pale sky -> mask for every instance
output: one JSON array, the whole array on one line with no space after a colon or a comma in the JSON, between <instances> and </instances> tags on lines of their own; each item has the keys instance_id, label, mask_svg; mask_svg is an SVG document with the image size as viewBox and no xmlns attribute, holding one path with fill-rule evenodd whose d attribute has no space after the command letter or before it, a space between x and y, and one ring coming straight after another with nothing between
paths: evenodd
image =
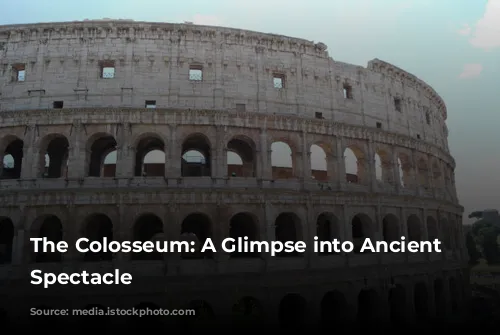
<instances>
[{"instance_id":1,"label":"pale sky","mask_svg":"<svg viewBox=\"0 0 500 335\"><path fill-rule=\"evenodd\" d=\"M298 37L325 43L332 59L365 66L370 59L377 58L389 62L414 74L435 88L447 103L450 151L457 161L456 178L460 201L465 207L465 216L472 211L487 208L499 208L500 175L495 172L500 166L500 110L500 0L261 0L244 1L222 0L187 0L181 1L147 0L136 1L124 0L89 0L85 1L57 0L36 1L32 0L1 0L0 24L28 23L110 18L124 18L139 21L192 22L196 24L218 25Z\"/></svg>"}]
</instances>

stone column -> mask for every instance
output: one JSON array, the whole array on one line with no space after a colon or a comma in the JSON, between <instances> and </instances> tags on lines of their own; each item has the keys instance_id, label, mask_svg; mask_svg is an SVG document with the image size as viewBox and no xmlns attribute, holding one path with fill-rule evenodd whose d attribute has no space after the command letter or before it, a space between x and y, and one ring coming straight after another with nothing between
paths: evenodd
<instances>
[{"instance_id":1,"label":"stone column","mask_svg":"<svg viewBox=\"0 0 500 335\"><path fill-rule=\"evenodd\" d=\"M174 204L170 204L165 212L165 216L163 222L163 227L165 234L165 241L181 241L181 224L182 224L180 216L179 207ZM167 274L177 275L180 271L181 253L177 252L170 252L166 254L164 259L166 263L167 270Z\"/></svg>"},{"instance_id":2,"label":"stone column","mask_svg":"<svg viewBox=\"0 0 500 335\"><path fill-rule=\"evenodd\" d=\"M337 136L336 141L336 148L337 170L337 174L338 186L339 190L341 190L345 189L346 185L346 170L345 165L344 146L344 142L343 138Z\"/></svg>"},{"instance_id":3,"label":"stone column","mask_svg":"<svg viewBox=\"0 0 500 335\"><path fill-rule=\"evenodd\" d=\"M262 179L267 180L272 179L272 164L271 157L272 151L269 146L267 139L267 133L266 129L261 129L260 134L260 165L258 169L260 170L260 175Z\"/></svg>"},{"instance_id":4,"label":"stone column","mask_svg":"<svg viewBox=\"0 0 500 335\"><path fill-rule=\"evenodd\" d=\"M398 155L394 147L393 148L392 156L393 168L394 176L396 193L398 193L399 194L402 187L401 183L401 179L400 168L398 160Z\"/></svg>"},{"instance_id":5,"label":"stone column","mask_svg":"<svg viewBox=\"0 0 500 335\"><path fill-rule=\"evenodd\" d=\"M38 166L38 161L36 160L37 156L34 151L34 145L35 127L30 125L31 126L26 126L26 132L25 137L23 143L23 153L21 171L21 179L31 179L36 177L36 175L33 175L33 166L36 165ZM0 168L3 168L3 163L2 165Z\"/></svg>"},{"instance_id":6,"label":"stone column","mask_svg":"<svg viewBox=\"0 0 500 335\"><path fill-rule=\"evenodd\" d=\"M169 125L170 139L170 143L166 149L165 174L165 178L176 180L182 176L182 143L179 143L177 129L177 125Z\"/></svg>"},{"instance_id":7,"label":"stone column","mask_svg":"<svg viewBox=\"0 0 500 335\"><path fill-rule=\"evenodd\" d=\"M368 157L368 171L364 171L368 172L371 191L375 192L377 189L376 166L374 145L372 140L371 139L368 143L367 147Z\"/></svg>"}]
</instances>

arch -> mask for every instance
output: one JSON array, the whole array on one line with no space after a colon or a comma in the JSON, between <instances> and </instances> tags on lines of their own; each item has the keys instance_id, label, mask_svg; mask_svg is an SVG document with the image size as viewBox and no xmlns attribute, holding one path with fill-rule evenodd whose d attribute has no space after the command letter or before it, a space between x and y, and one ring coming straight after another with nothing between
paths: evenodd
<instances>
[{"instance_id":1,"label":"arch","mask_svg":"<svg viewBox=\"0 0 500 335\"><path fill-rule=\"evenodd\" d=\"M2 150L0 153L0 157L2 161L2 165L0 168L0 179L17 179L21 178L22 166L23 159L24 153L24 141L15 136L7 136L2 138L1 145Z\"/></svg>"},{"instance_id":2,"label":"arch","mask_svg":"<svg viewBox=\"0 0 500 335\"><path fill-rule=\"evenodd\" d=\"M289 331L294 333L302 331L305 325L304 323L307 309L306 311L307 304L305 298L298 294L294 293L291 293L284 296L280 302L279 307L279 313L278 313L280 328L284 331Z\"/></svg>"},{"instance_id":3,"label":"arch","mask_svg":"<svg viewBox=\"0 0 500 335\"><path fill-rule=\"evenodd\" d=\"M96 241L102 242L104 238L108 238L108 242L113 241L113 224L111 219L105 214L96 213L88 216L84 221L84 230L82 235L89 239L89 243ZM99 252L93 252L89 250L84 256L84 261L91 262L104 261L108 261L112 260L112 253L108 251L106 252L101 251Z\"/></svg>"},{"instance_id":4,"label":"arch","mask_svg":"<svg viewBox=\"0 0 500 335\"><path fill-rule=\"evenodd\" d=\"M423 282L419 282L415 284L413 294L414 305L416 321L424 321L428 319L429 315L429 305L427 285Z\"/></svg>"},{"instance_id":5,"label":"arch","mask_svg":"<svg viewBox=\"0 0 500 335\"><path fill-rule=\"evenodd\" d=\"M243 238L247 237L249 241L257 241L259 238L259 231L256 218L253 214L249 213L245 213L241 212L236 214L231 217L229 225L229 237L234 239ZM230 257L234 258L243 257L259 257L259 253L255 252L237 252L230 253Z\"/></svg>"},{"instance_id":6,"label":"arch","mask_svg":"<svg viewBox=\"0 0 500 335\"><path fill-rule=\"evenodd\" d=\"M353 252L359 253L364 242L367 238L371 239L373 236L373 224L371 218L367 215L362 213L358 213L352 218L351 223L352 235L352 239L355 248Z\"/></svg>"},{"instance_id":7,"label":"arch","mask_svg":"<svg viewBox=\"0 0 500 335\"><path fill-rule=\"evenodd\" d=\"M429 241L433 241L437 239L439 239L439 234L437 222L432 216L428 216L427 219L426 225L427 229L428 239Z\"/></svg>"},{"instance_id":8,"label":"arch","mask_svg":"<svg viewBox=\"0 0 500 335\"><path fill-rule=\"evenodd\" d=\"M133 240L136 241L142 241L140 242L150 241L154 242L158 240L163 240L163 222L157 215L153 214L143 214L137 218L134 224L133 231ZM140 253L131 253L131 260L163 260L163 254L157 251L149 253L144 251Z\"/></svg>"},{"instance_id":9,"label":"arch","mask_svg":"<svg viewBox=\"0 0 500 335\"><path fill-rule=\"evenodd\" d=\"M211 172L212 166L211 161L212 157L211 152L211 145L209 140L206 135L199 133L188 135L182 144L181 155L181 173L183 177L196 177L211 176Z\"/></svg>"},{"instance_id":10,"label":"arch","mask_svg":"<svg viewBox=\"0 0 500 335\"><path fill-rule=\"evenodd\" d=\"M275 220L275 240L283 242L290 241L299 241L302 237L301 220L295 213L289 212L278 214ZM281 252L276 254L277 257L294 257L300 256L303 254L296 252L287 253Z\"/></svg>"},{"instance_id":11,"label":"arch","mask_svg":"<svg viewBox=\"0 0 500 335\"><path fill-rule=\"evenodd\" d=\"M84 334L88 334L88 332L95 332L103 330L110 330L111 319L109 315L106 315L107 309L106 307L100 304L87 304L83 309L88 311L89 314L81 316L81 320L78 326L81 333Z\"/></svg>"},{"instance_id":12,"label":"arch","mask_svg":"<svg viewBox=\"0 0 500 335\"><path fill-rule=\"evenodd\" d=\"M398 164L400 180L400 185L403 187L407 188L411 186L411 172L412 168L410 159L408 155L403 153L399 153L397 157L398 157Z\"/></svg>"},{"instance_id":13,"label":"arch","mask_svg":"<svg viewBox=\"0 0 500 335\"><path fill-rule=\"evenodd\" d=\"M441 318L443 318L446 314L446 299L444 289L444 283L442 279L440 278L436 278L438 279L435 279L433 284L434 288L434 299L435 303L436 317Z\"/></svg>"},{"instance_id":14,"label":"arch","mask_svg":"<svg viewBox=\"0 0 500 335\"><path fill-rule=\"evenodd\" d=\"M383 180L383 164L382 159L378 152L376 152L374 156L375 174L375 176L376 180L382 182Z\"/></svg>"},{"instance_id":15,"label":"arch","mask_svg":"<svg viewBox=\"0 0 500 335\"><path fill-rule=\"evenodd\" d=\"M451 277L449 280L449 287L451 302L450 300L451 305L450 308L452 315L457 315L459 311L459 301L460 293L458 287L457 282L455 278Z\"/></svg>"},{"instance_id":16,"label":"arch","mask_svg":"<svg viewBox=\"0 0 500 335\"><path fill-rule=\"evenodd\" d=\"M407 227L408 241L422 241L421 222L418 216L414 214L413 214L408 217L407 222Z\"/></svg>"},{"instance_id":17,"label":"arch","mask_svg":"<svg viewBox=\"0 0 500 335\"><path fill-rule=\"evenodd\" d=\"M345 297L340 291L335 290L325 293L321 301L320 310L320 323L322 331L327 332L342 331L343 327L347 326L349 317L349 307L347 301Z\"/></svg>"},{"instance_id":18,"label":"arch","mask_svg":"<svg viewBox=\"0 0 500 335\"><path fill-rule=\"evenodd\" d=\"M349 183L360 183L363 176L363 160L364 156L362 151L358 148L353 146L345 147L344 154L344 160L346 176L346 181Z\"/></svg>"},{"instance_id":19,"label":"arch","mask_svg":"<svg viewBox=\"0 0 500 335\"><path fill-rule=\"evenodd\" d=\"M444 249L449 250L452 248L451 237L449 229L449 222L447 218L443 217L441 218L440 219L440 230L442 237L441 235L442 242L443 240Z\"/></svg>"},{"instance_id":20,"label":"arch","mask_svg":"<svg viewBox=\"0 0 500 335\"><path fill-rule=\"evenodd\" d=\"M271 157L272 175L273 179L287 179L294 178L296 173L295 158L295 154L290 144L283 141L276 141L271 144Z\"/></svg>"},{"instance_id":21,"label":"arch","mask_svg":"<svg viewBox=\"0 0 500 335\"><path fill-rule=\"evenodd\" d=\"M41 238L45 238L55 244L63 240L63 226L61 220L57 216L53 215L48 215L37 218L32 226L32 230L39 226L37 237ZM40 250L36 253L34 253L35 262L37 263L58 262L62 261L62 254L53 247L52 250L48 250L48 252L44 252Z\"/></svg>"},{"instance_id":22,"label":"arch","mask_svg":"<svg viewBox=\"0 0 500 335\"><path fill-rule=\"evenodd\" d=\"M357 315L357 321L363 325L369 327L377 323L378 323L380 306L379 305L379 297L377 293L374 289L362 289L358 295L357 304L358 304Z\"/></svg>"},{"instance_id":23,"label":"arch","mask_svg":"<svg viewBox=\"0 0 500 335\"><path fill-rule=\"evenodd\" d=\"M157 331L162 328L164 318L159 314L155 314L154 312L161 308L156 304L149 302L142 302L133 307L141 313L142 310L143 315L141 316L131 315L129 321L129 325L133 333L152 333Z\"/></svg>"},{"instance_id":24,"label":"arch","mask_svg":"<svg viewBox=\"0 0 500 335\"><path fill-rule=\"evenodd\" d=\"M396 285L395 287L391 288L389 292L389 296L390 320L393 325L398 326L403 326L406 322L406 293L404 289L401 285Z\"/></svg>"},{"instance_id":25,"label":"arch","mask_svg":"<svg viewBox=\"0 0 500 335\"><path fill-rule=\"evenodd\" d=\"M339 222L338 218L332 213L327 212L323 212L317 217L316 226L316 234L319 242L330 242L336 239L340 239ZM329 254L333 253L333 247L332 250L328 249L329 250L324 250L323 254ZM327 243L326 245L331 246L331 243Z\"/></svg>"},{"instance_id":26,"label":"arch","mask_svg":"<svg viewBox=\"0 0 500 335\"><path fill-rule=\"evenodd\" d=\"M53 330L55 331L59 326L57 318L57 314L55 310L51 307L45 305L33 306L35 307L30 308L28 315L29 325L31 332L35 333L41 331Z\"/></svg>"},{"instance_id":27,"label":"arch","mask_svg":"<svg viewBox=\"0 0 500 335\"><path fill-rule=\"evenodd\" d=\"M211 237L212 233L212 223L210 219L206 214L200 213L192 213L185 217L182 222L181 229L181 239L188 241L194 241L196 246L192 247L196 250L194 253L182 253L181 257L187 259L213 258L212 251L207 251L201 252L201 249L207 238Z\"/></svg>"},{"instance_id":28,"label":"arch","mask_svg":"<svg viewBox=\"0 0 500 335\"><path fill-rule=\"evenodd\" d=\"M310 150L310 155L311 177L314 179L320 181L326 181L330 180L333 176L331 174L331 169L327 154L331 152L330 148L325 149L326 145L321 143L316 143L311 145Z\"/></svg>"},{"instance_id":29,"label":"arch","mask_svg":"<svg viewBox=\"0 0 500 335\"><path fill-rule=\"evenodd\" d=\"M249 330L260 330L260 327L264 318L264 311L262 306L260 302L254 297L246 296L237 301L233 306L232 310L233 314L233 324L235 327L234 331L245 331L245 333L249 333Z\"/></svg>"},{"instance_id":30,"label":"arch","mask_svg":"<svg viewBox=\"0 0 500 335\"><path fill-rule=\"evenodd\" d=\"M102 154L104 155L102 176L105 177L114 177L116 174L117 153L117 152L118 151L110 147L110 151L106 154Z\"/></svg>"},{"instance_id":31,"label":"arch","mask_svg":"<svg viewBox=\"0 0 500 335\"><path fill-rule=\"evenodd\" d=\"M384 216L382 220L383 228L383 235L384 241L389 242L395 241L400 239L400 230L399 219L393 214L389 213Z\"/></svg>"},{"instance_id":32,"label":"arch","mask_svg":"<svg viewBox=\"0 0 500 335\"><path fill-rule=\"evenodd\" d=\"M245 136L234 136L227 144L227 175L233 177L244 177L251 178L256 177L257 168L256 151L256 146L253 140Z\"/></svg>"},{"instance_id":33,"label":"arch","mask_svg":"<svg viewBox=\"0 0 500 335\"><path fill-rule=\"evenodd\" d=\"M134 176L149 176L147 177L161 176L165 176L165 144L161 137L155 134L145 134L136 139L135 152L136 152L135 159L135 165Z\"/></svg>"},{"instance_id":34,"label":"arch","mask_svg":"<svg viewBox=\"0 0 500 335\"><path fill-rule=\"evenodd\" d=\"M429 188L429 169L427 160L423 158L419 158L417 162L417 169L419 187L420 186L424 188L427 189Z\"/></svg>"},{"instance_id":35,"label":"arch","mask_svg":"<svg viewBox=\"0 0 500 335\"><path fill-rule=\"evenodd\" d=\"M15 233L14 224L10 218L4 217L0 217L0 264L10 264L12 261L12 257L13 245Z\"/></svg>"},{"instance_id":36,"label":"arch","mask_svg":"<svg viewBox=\"0 0 500 335\"><path fill-rule=\"evenodd\" d=\"M40 142L39 169L39 177L50 178L59 178L67 176L67 169L69 154L69 141L63 134L49 134Z\"/></svg>"},{"instance_id":37,"label":"arch","mask_svg":"<svg viewBox=\"0 0 500 335\"><path fill-rule=\"evenodd\" d=\"M87 142L87 149L89 153L88 162L88 176L93 177L98 177L103 176L103 170L105 158L109 155L108 154L116 150L117 145L117 141L112 135L105 133L98 133L91 136Z\"/></svg>"}]
</instances>

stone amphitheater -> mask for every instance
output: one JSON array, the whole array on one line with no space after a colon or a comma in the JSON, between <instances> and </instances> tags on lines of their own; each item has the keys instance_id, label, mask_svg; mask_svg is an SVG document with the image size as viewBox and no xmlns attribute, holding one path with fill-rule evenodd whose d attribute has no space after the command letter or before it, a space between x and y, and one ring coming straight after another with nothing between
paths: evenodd
<instances>
[{"instance_id":1,"label":"stone amphitheater","mask_svg":"<svg viewBox=\"0 0 500 335\"><path fill-rule=\"evenodd\" d=\"M6 319L13 320L35 306L78 308L89 306L121 307L150 306L173 309L191 306L199 315L188 326L220 320L265 320L277 324L312 324L329 328L340 322L375 319L391 322L418 322L436 317L460 318L468 293L467 259L462 234L462 207L458 202L454 178L455 162L448 149L445 103L430 85L396 66L374 58L366 68L332 60L325 45L301 39L229 28L179 24L137 22L126 20L87 21L0 26L0 158L4 159L0 171L0 306ZM413 241L441 239L444 249L443 253L314 253L278 255L225 253L165 254L81 254L72 248L66 253L33 253L30 236L71 242L83 236L93 240L146 240L213 239L246 236L255 240L328 240L359 241L366 238L390 241L404 236ZM97 287L67 286L49 290L28 284L32 268L46 272L71 271L112 272L115 267L133 275L135 285ZM168 326L164 317L157 324Z\"/></svg>"}]
</instances>

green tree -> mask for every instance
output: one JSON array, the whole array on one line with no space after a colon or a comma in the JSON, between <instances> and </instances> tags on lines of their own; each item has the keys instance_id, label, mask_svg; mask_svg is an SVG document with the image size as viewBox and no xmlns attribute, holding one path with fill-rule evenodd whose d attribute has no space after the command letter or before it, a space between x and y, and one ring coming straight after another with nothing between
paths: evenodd
<instances>
[{"instance_id":1,"label":"green tree","mask_svg":"<svg viewBox=\"0 0 500 335\"><path fill-rule=\"evenodd\" d=\"M466 235L466 246L468 250L469 260L469 264L473 265L477 264L481 256L481 253L477 248L476 242L472 234L472 232L468 232Z\"/></svg>"},{"instance_id":2,"label":"green tree","mask_svg":"<svg viewBox=\"0 0 500 335\"><path fill-rule=\"evenodd\" d=\"M472 240L477 242L477 245L480 247L482 256L488 264L496 264L500 263L500 246L498 241L500 234L500 216L498 212L489 210L490 211L476 211L470 214L468 218L476 218L477 220L473 225L471 230ZM468 241L468 244L467 244L471 261L475 259L470 255L475 253Z\"/></svg>"}]
</instances>

